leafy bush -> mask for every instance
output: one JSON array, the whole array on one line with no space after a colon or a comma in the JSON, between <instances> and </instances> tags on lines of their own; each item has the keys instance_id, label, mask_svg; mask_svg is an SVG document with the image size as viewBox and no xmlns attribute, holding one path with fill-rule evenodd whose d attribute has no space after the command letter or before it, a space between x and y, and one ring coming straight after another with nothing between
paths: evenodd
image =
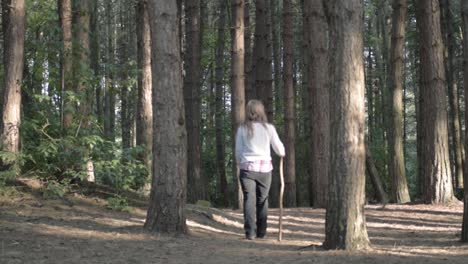
<instances>
[{"instance_id":1,"label":"leafy bush","mask_svg":"<svg viewBox=\"0 0 468 264\"><path fill-rule=\"evenodd\" d=\"M68 189L68 185L61 184L56 181L49 181L43 191L43 197L47 199L56 199L63 198L66 193L67 193Z\"/></svg>"},{"instance_id":2,"label":"leafy bush","mask_svg":"<svg viewBox=\"0 0 468 264\"><path fill-rule=\"evenodd\" d=\"M109 141L98 135L101 130L96 120L90 119L87 128L83 128L79 122L80 117L78 115L75 122L67 131L63 131L58 117L50 113L50 99L42 95L35 98L35 108L34 115L24 121L21 129L23 147L21 156L23 173L33 174L44 180L68 183L75 180L84 180L87 175L87 161L92 160L94 164L94 171L96 182L104 184L120 189L130 189L137 190L143 187L147 180L148 172L145 165L138 158L144 150L140 147L122 150L118 143Z\"/></svg>"},{"instance_id":3,"label":"leafy bush","mask_svg":"<svg viewBox=\"0 0 468 264\"><path fill-rule=\"evenodd\" d=\"M108 207L109 208L113 210L124 211L130 212L130 208L128 206L128 202L124 197L117 195L114 196L107 199Z\"/></svg>"}]
</instances>

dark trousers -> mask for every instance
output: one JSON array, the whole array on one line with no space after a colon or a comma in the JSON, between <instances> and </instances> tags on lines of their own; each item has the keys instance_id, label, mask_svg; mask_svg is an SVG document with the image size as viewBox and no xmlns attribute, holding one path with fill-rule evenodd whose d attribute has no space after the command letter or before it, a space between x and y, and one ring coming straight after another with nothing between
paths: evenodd
<instances>
[{"instance_id":1,"label":"dark trousers","mask_svg":"<svg viewBox=\"0 0 468 264\"><path fill-rule=\"evenodd\" d=\"M265 236L267 228L268 204L268 196L271 183L271 172L267 173L254 172L242 170L240 172L240 179L244 197L244 226L246 237L252 237L255 235L261 237Z\"/></svg>"}]
</instances>

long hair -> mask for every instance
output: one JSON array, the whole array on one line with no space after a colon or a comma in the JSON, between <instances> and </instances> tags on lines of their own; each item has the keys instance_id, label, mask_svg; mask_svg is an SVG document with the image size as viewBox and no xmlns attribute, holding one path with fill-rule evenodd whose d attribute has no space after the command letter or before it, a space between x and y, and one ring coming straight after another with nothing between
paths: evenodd
<instances>
[{"instance_id":1,"label":"long hair","mask_svg":"<svg viewBox=\"0 0 468 264\"><path fill-rule=\"evenodd\" d=\"M266 129L266 126L268 122L264 106L261 101L257 100L251 100L247 103L246 110L246 117L243 126L247 128L247 132L248 138L252 137L254 132L253 129L253 124L254 122L261 123Z\"/></svg>"}]
</instances>

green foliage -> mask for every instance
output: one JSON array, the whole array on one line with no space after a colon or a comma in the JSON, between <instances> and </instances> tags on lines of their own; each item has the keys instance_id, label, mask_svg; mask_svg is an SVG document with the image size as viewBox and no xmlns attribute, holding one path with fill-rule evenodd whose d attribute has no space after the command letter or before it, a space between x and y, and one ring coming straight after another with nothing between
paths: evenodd
<instances>
[{"instance_id":1,"label":"green foliage","mask_svg":"<svg viewBox=\"0 0 468 264\"><path fill-rule=\"evenodd\" d=\"M19 171L21 154L17 154L10 152L4 151L0 151L0 187L5 186L7 182L14 179L17 175Z\"/></svg>"},{"instance_id":2,"label":"green foliage","mask_svg":"<svg viewBox=\"0 0 468 264\"><path fill-rule=\"evenodd\" d=\"M130 210L128 202L126 198L119 195L114 195L114 196L107 199L107 203L108 208L113 210L130 212Z\"/></svg>"},{"instance_id":3,"label":"green foliage","mask_svg":"<svg viewBox=\"0 0 468 264\"><path fill-rule=\"evenodd\" d=\"M118 189L131 190L139 190L144 186L148 179L148 171L144 163L137 159L144 151L143 147L137 147L126 149L122 151L116 143L102 140L95 147L95 152L94 150L95 158L92 159L95 160L95 174L98 182L107 185L112 186Z\"/></svg>"},{"instance_id":4,"label":"green foliage","mask_svg":"<svg viewBox=\"0 0 468 264\"><path fill-rule=\"evenodd\" d=\"M45 199L56 199L63 198L68 191L69 188L68 185L59 183L60 182L55 181L51 180L53 181L49 181L45 187L42 192Z\"/></svg>"},{"instance_id":5,"label":"green foliage","mask_svg":"<svg viewBox=\"0 0 468 264\"><path fill-rule=\"evenodd\" d=\"M96 181L120 189L139 189L144 186L147 179L148 172L144 164L137 158L143 151L142 147L133 148L122 151L118 143L108 141L97 135L100 129L92 118L88 128L84 129L77 119L68 131L63 131L58 118L51 110L49 96L42 95L33 98L32 106L35 110L33 115L24 121L21 132L23 141L22 169L44 180L50 180L60 182L68 182L78 179L82 180L86 178L86 163L90 159L94 162Z\"/></svg>"}]
</instances>

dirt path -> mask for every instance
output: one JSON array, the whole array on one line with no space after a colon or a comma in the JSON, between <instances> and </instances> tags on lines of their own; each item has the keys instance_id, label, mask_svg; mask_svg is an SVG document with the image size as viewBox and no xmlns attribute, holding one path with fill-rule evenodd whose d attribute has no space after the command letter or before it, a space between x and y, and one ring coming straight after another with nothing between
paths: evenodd
<instances>
[{"instance_id":1,"label":"dirt path","mask_svg":"<svg viewBox=\"0 0 468 264\"><path fill-rule=\"evenodd\" d=\"M0 199L0 263L181 263L289 263L464 263L468 263L468 245L458 242L462 215L462 206L443 207L420 205L388 205L384 210L379 206L366 206L367 225L372 247L369 251L354 253L342 251L324 251L319 247L324 238L324 210L305 208L289 209L285 210L283 242L276 242L278 213L277 209L271 209L269 235L268 239L249 241L243 239L242 222L242 214L238 211L213 209L189 205L187 213L191 235L182 237L172 237L160 236L148 233L142 229L146 212L142 209L132 208L132 213L107 210L105 200L87 197L78 194L67 196L67 200L45 200L37 195L29 193L22 193L14 198Z\"/></svg>"}]
</instances>

